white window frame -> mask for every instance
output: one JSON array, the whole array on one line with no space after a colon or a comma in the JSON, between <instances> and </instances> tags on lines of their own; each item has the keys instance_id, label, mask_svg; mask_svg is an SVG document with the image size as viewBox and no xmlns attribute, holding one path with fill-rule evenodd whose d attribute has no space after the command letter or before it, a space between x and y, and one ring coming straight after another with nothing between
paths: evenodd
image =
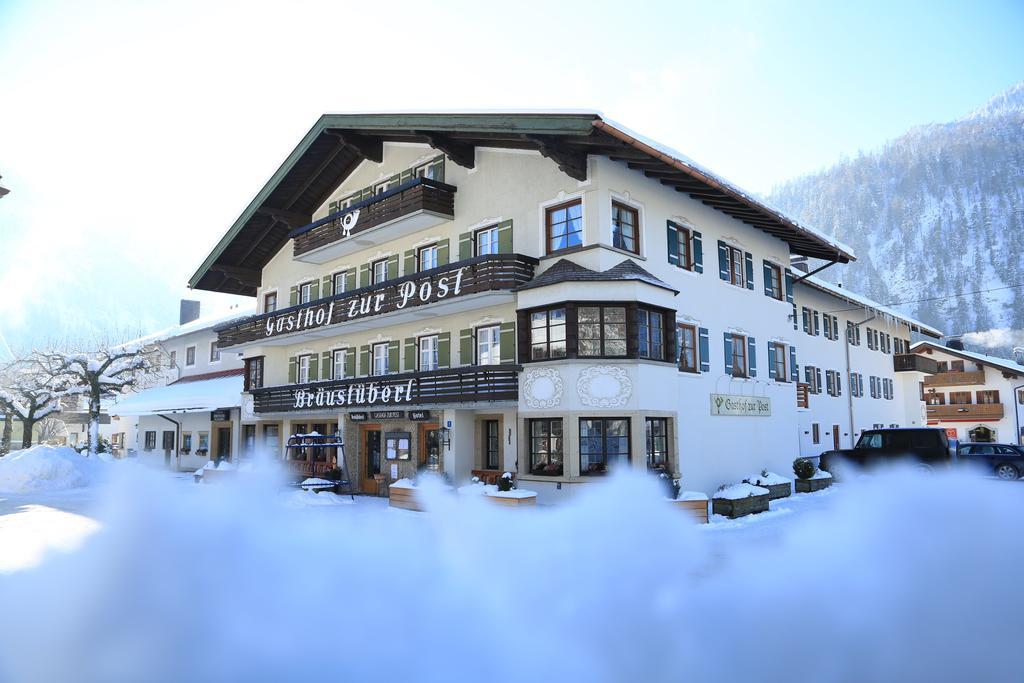
<instances>
[{"instance_id":1,"label":"white window frame","mask_svg":"<svg viewBox=\"0 0 1024 683\"><path fill-rule=\"evenodd\" d=\"M346 291L346 271L340 271L332 274L332 290L335 295L343 293ZM339 281L340 283L340 289L339 286Z\"/></svg>"},{"instance_id":2,"label":"white window frame","mask_svg":"<svg viewBox=\"0 0 1024 683\"><path fill-rule=\"evenodd\" d=\"M371 375L376 376L386 375L389 370L388 366L389 344L385 342L373 344L371 347ZM381 349L383 353L378 354Z\"/></svg>"},{"instance_id":3,"label":"white window frame","mask_svg":"<svg viewBox=\"0 0 1024 683\"><path fill-rule=\"evenodd\" d=\"M476 356L474 360L476 365L497 365L501 363L500 329L500 325L491 325L477 328L476 333Z\"/></svg>"},{"instance_id":4,"label":"white window frame","mask_svg":"<svg viewBox=\"0 0 1024 683\"><path fill-rule=\"evenodd\" d=\"M371 263L371 284L381 284L387 280L387 258L377 260ZM378 279L378 265L381 269Z\"/></svg>"},{"instance_id":5,"label":"white window frame","mask_svg":"<svg viewBox=\"0 0 1024 683\"><path fill-rule=\"evenodd\" d=\"M194 367L196 364L196 351L197 349L195 345L191 345L186 347L185 359L185 367ZM191 362L189 361L191 356Z\"/></svg>"},{"instance_id":6,"label":"white window frame","mask_svg":"<svg viewBox=\"0 0 1024 683\"><path fill-rule=\"evenodd\" d=\"M495 225L479 229L474 234L474 256L479 256L495 254L499 254L499 225ZM485 251L481 249L482 239L486 234L487 238L486 242L489 249Z\"/></svg>"},{"instance_id":7,"label":"white window frame","mask_svg":"<svg viewBox=\"0 0 1024 683\"><path fill-rule=\"evenodd\" d=\"M337 349L332 351L332 379L336 380L345 379L344 365L347 349Z\"/></svg>"},{"instance_id":8,"label":"white window frame","mask_svg":"<svg viewBox=\"0 0 1024 683\"><path fill-rule=\"evenodd\" d=\"M298 357L297 362L297 371L296 375L298 384L307 384L309 380L310 362L311 356L307 354Z\"/></svg>"},{"instance_id":9,"label":"white window frame","mask_svg":"<svg viewBox=\"0 0 1024 683\"><path fill-rule=\"evenodd\" d=\"M418 356L417 366L419 371L424 372L438 369L439 365L438 353L439 343L439 336L435 334L421 337L417 340Z\"/></svg>"},{"instance_id":10,"label":"white window frame","mask_svg":"<svg viewBox=\"0 0 1024 683\"><path fill-rule=\"evenodd\" d=\"M210 342L210 364L215 364L221 362L221 352L219 348L219 342L215 340Z\"/></svg>"},{"instance_id":11,"label":"white window frame","mask_svg":"<svg viewBox=\"0 0 1024 683\"><path fill-rule=\"evenodd\" d=\"M278 307L278 294L277 290L271 290L263 293L262 301L263 303L264 313L272 313L277 311ZM267 309L267 300L269 296L273 296L274 304L272 309Z\"/></svg>"},{"instance_id":12,"label":"white window frame","mask_svg":"<svg viewBox=\"0 0 1024 683\"><path fill-rule=\"evenodd\" d=\"M305 304L312 301L312 288L313 282L309 281L299 285L298 289L299 293L298 302L300 304Z\"/></svg>"},{"instance_id":13,"label":"white window frame","mask_svg":"<svg viewBox=\"0 0 1024 683\"><path fill-rule=\"evenodd\" d=\"M421 272L438 267L438 247L436 243L418 248L416 253L417 265L417 272Z\"/></svg>"}]
</instances>

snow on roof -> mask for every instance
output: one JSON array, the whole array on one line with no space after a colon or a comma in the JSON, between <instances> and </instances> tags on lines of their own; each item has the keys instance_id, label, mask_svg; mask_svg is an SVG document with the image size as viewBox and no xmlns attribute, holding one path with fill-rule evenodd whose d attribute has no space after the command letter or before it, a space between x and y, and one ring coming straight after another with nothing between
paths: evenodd
<instances>
[{"instance_id":1,"label":"snow on roof","mask_svg":"<svg viewBox=\"0 0 1024 683\"><path fill-rule=\"evenodd\" d=\"M240 406L243 387L243 376L230 376L201 381L183 382L147 389L128 396L109 407L109 412L114 415L141 415L159 413L180 413L195 412Z\"/></svg>"},{"instance_id":2,"label":"snow on roof","mask_svg":"<svg viewBox=\"0 0 1024 683\"><path fill-rule=\"evenodd\" d=\"M954 356L959 356L1005 369L1012 372L1024 375L1024 365L1019 364L1010 359L988 355L970 351L950 348L942 345L927 341L919 341L911 346L911 351L914 352L923 347L927 346L939 351L948 353Z\"/></svg>"},{"instance_id":3,"label":"snow on roof","mask_svg":"<svg viewBox=\"0 0 1024 683\"><path fill-rule=\"evenodd\" d=\"M165 341L182 336L212 328L236 320L254 315L256 311L255 304L251 305L233 308L229 312L200 317L191 322L170 327L164 329L125 343L123 346L134 345L143 345Z\"/></svg>"},{"instance_id":4,"label":"snow on roof","mask_svg":"<svg viewBox=\"0 0 1024 683\"><path fill-rule=\"evenodd\" d=\"M903 321L924 334L938 338L943 337L942 332L934 328L889 307L874 301L867 297L812 276L801 279L797 284L806 284L851 303Z\"/></svg>"}]
</instances>

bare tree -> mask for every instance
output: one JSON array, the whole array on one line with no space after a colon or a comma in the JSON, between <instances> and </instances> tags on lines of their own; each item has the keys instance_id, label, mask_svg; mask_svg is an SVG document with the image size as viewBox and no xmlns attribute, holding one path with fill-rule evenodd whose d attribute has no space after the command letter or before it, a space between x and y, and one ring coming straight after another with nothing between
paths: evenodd
<instances>
[{"instance_id":1,"label":"bare tree","mask_svg":"<svg viewBox=\"0 0 1024 683\"><path fill-rule=\"evenodd\" d=\"M88 431L88 455L96 455L99 443L99 429L102 401L136 389L155 371L151 350L140 344L127 344L116 346L102 344L98 350L86 352L44 351L34 353L36 364L51 380L54 386L62 387L65 394L80 393L88 399L89 426Z\"/></svg>"},{"instance_id":2,"label":"bare tree","mask_svg":"<svg viewBox=\"0 0 1024 683\"><path fill-rule=\"evenodd\" d=\"M57 417L51 415L44 418L38 422L38 430L37 439L39 443L44 443L58 439L62 437L67 437L68 433L67 425L64 421Z\"/></svg>"},{"instance_id":3,"label":"bare tree","mask_svg":"<svg viewBox=\"0 0 1024 683\"><path fill-rule=\"evenodd\" d=\"M41 372L31 364L21 361L7 366L3 373L3 383L0 387L0 408L8 415L12 415L20 421L23 427L22 448L29 448L32 443L32 435L35 424L50 415L59 412L61 408L60 399L66 395L65 387L54 384L50 375Z\"/></svg>"},{"instance_id":4,"label":"bare tree","mask_svg":"<svg viewBox=\"0 0 1024 683\"><path fill-rule=\"evenodd\" d=\"M13 411L9 410L0 403L0 411L4 419L2 434L0 437L0 457L7 455L10 451L10 447L12 436L12 424L14 419L14 415Z\"/></svg>"}]
</instances>

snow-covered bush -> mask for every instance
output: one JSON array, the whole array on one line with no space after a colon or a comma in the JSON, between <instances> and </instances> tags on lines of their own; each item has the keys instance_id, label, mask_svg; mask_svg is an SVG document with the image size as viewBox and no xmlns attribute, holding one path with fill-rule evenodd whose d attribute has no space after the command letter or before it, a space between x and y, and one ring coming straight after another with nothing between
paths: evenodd
<instances>
[{"instance_id":1,"label":"snow-covered bush","mask_svg":"<svg viewBox=\"0 0 1024 683\"><path fill-rule=\"evenodd\" d=\"M505 471L497 481L498 491L511 491L514 487L513 473Z\"/></svg>"},{"instance_id":2,"label":"snow-covered bush","mask_svg":"<svg viewBox=\"0 0 1024 683\"><path fill-rule=\"evenodd\" d=\"M808 479L814 476L814 474L817 468L811 460L806 458L799 458L794 461L793 467L795 475L802 479Z\"/></svg>"}]
</instances>

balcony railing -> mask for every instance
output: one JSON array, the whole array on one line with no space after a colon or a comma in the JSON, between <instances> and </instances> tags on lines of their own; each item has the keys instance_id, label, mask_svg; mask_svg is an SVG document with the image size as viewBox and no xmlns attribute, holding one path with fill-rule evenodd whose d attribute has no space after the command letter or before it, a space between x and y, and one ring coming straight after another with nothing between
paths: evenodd
<instances>
[{"instance_id":1,"label":"balcony railing","mask_svg":"<svg viewBox=\"0 0 1024 683\"><path fill-rule=\"evenodd\" d=\"M806 383L797 383L796 388L797 408L809 408L809 403L810 385Z\"/></svg>"},{"instance_id":2,"label":"balcony railing","mask_svg":"<svg viewBox=\"0 0 1024 683\"><path fill-rule=\"evenodd\" d=\"M916 354L898 354L893 356L894 371L899 372L905 372L909 371L930 374L935 374L938 370L937 363L934 359L924 356Z\"/></svg>"},{"instance_id":3,"label":"balcony railing","mask_svg":"<svg viewBox=\"0 0 1024 683\"><path fill-rule=\"evenodd\" d=\"M288 235L294 239L294 259L323 263L339 255L326 247L354 237L370 229L405 219L419 218L409 228L413 230L425 229L454 218L454 186L426 178L415 178L397 187L352 205L341 211L293 231Z\"/></svg>"},{"instance_id":4,"label":"balcony railing","mask_svg":"<svg viewBox=\"0 0 1024 683\"><path fill-rule=\"evenodd\" d=\"M957 404L933 406L926 406L926 415L928 420L941 421L996 421L1004 418L1004 406L1000 403L995 404Z\"/></svg>"},{"instance_id":5,"label":"balcony railing","mask_svg":"<svg viewBox=\"0 0 1024 683\"><path fill-rule=\"evenodd\" d=\"M518 376L522 366L507 364L503 365L470 366L423 372L413 372L311 383L300 385L285 385L251 390L254 400L254 412L261 413L328 411L336 412L343 409L381 406L398 410L414 406L432 404L457 404L477 402L518 401Z\"/></svg>"},{"instance_id":6,"label":"balcony railing","mask_svg":"<svg viewBox=\"0 0 1024 683\"><path fill-rule=\"evenodd\" d=\"M425 306L473 294L492 291L508 291L532 279L537 259L520 254L494 254L473 258L361 288L267 314L256 315L231 325L217 329L219 346L223 349L242 344L263 341L280 336L293 335L393 312Z\"/></svg>"},{"instance_id":7,"label":"balcony railing","mask_svg":"<svg viewBox=\"0 0 1024 683\"><path fill-rule=\"evenodd\" d=\"M924 378L924 385L927 387L952 386L985 385L985 375L984 371L965 371L963 372L950 372L940 373Z\"/></svg>"}]
</instances>

